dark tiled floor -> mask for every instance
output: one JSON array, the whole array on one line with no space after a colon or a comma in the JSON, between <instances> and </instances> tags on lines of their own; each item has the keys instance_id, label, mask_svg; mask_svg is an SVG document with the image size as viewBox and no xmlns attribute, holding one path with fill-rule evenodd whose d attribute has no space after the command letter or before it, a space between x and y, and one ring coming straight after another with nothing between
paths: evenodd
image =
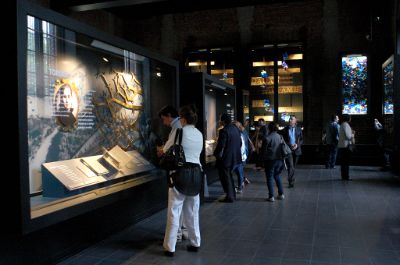
<instances>
[{"instance_id":1,"label":"dark tiled floor","mask_svg":"<svg viewBox=\"0 0 400 265\"><path fill-rule=\"evenodd\" d=\"M200 219L201 225L202 245L199 253L190 253L185 250L186 242L178 243L175 257L171 258L163 256L162 242L165 226L166 214L165 210L63 261L59 265L97 264L108 265L132 264L147 265L152 264L235 265L393 265L400 265L400 180L389 173L380 171L373 167L351 167L351 175L354 181L346 182L339 180L339 170L326 170L319 166L311 166L301 165L296 172L297 179L295 189L285 189L285 201L265 202L267 190L263 173L247 167L246 174L251 181L234 204L218 203L217 199L222 196L220 183L215 183L209 187L210 198L201 206Z\"/></svg>"}]
</instances>

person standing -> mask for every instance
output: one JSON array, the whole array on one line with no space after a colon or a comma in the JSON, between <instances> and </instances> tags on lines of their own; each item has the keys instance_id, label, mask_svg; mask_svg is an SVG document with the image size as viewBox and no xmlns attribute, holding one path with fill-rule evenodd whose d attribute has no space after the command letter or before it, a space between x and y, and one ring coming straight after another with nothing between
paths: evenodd
<instances>
[{"instance_id":1,"label":"person standing","mask_svg":"<svg viewBox=\"0 0 400 265\"><path fill-rule=\"evenodd\" d=\"M167 105L160 110L158 114L164 125L171 128L168 138L166 142L163 147L158 149L157 152L158 158L164 155L170 147L174 144L175 136L177 129L182 128L181 124L179 120L178 112L173 106ZM180 220L180 224L177 235L177 241L180 242L184 239L186 239L188 234L186 227L183 223L183 214L181 214ZM167 173L170 174L170 172Z\"/></svg>"},{"instance_id":2,"label":"person standing","mask_svg":"<svg viewBox=\"0 0 400 265\"><path fill-rule=\"evenodd\" d=\"M232 173L233 169L238 165L242 163L241 152L241 137L239 129L234 125L232 124L230 116L226 113L222 113L220 120L224 123L224 127L220 130L218 138L217 145L214 151L214 155L217 160L216 162L220 180L224 191L226 194L225 198L220 201L222 202L232 202L236 199L236 195L235 191L233 178Z\"/></svg>"},{"instance_id":3,"label":"person standing","mask_svg":"<svg viewBox=\"0 0 400 265\"><path fill-rule=\"evenodd\" d=\"M277 133L279 129L277 124L271 121L268 125L269 134L264 136L262 145L263 155L262 155L264 163L266 178L269 195L266 201L275 202L274 193L274 188L273 181L274 179L278 189L278 194L277 199L281 200L285 199L284 198L283 188L281 180L281 174L283 170L284 166L282 158L281 147L281 143L283 140L282 136Z\"/></svg>"},{"instance_id":4,"label":"person standing","mask_svg":"<svg viewBox=\"0 0 400 265\"><path fill-rule=\"evenodd\" d=\"M338 123L339 119L337 115L334 113L331 117L331 119L328 123L325 128L326 138L327 152L327 156L325 166L328 169L332 169L335 167L337 154L338 150L339 132L340 126Z\"/></svg>"},{"instance_id":5,"label":"person standing","mask_svg":"<svg viewBox=\"0 0 400 265\"><path fill-rule=\"evenodd\" d=\"M187 226L188 232L188 237L190 244L187 245L187 250L193 252L197 252L200 247L201 241L199 223L199 212L200 202L199 193L202 185L196 185L194 192L194 187L189 184L181 186L174 182L174 186L170 187L168 193L167 222L163 245L165 255L170 257L174 256L177 239L177 235L180 224L180 217L183 213L184 222ZM184 168L188 168L192 172L194 177L201 178L202 176L201 172L200 155L203 148L203 135L195 126L197 119L197 114L192 106L183 106L179 112L180 118L179 120L182 126L182 140L181 144L183 148L186 160ZM197 179L197 183L201 183L201 179Z\"/></svg>"},{"instance_id":6,"label":"person standing","mask_svg":"<svg viewBox=\"0 0 400 265\"><path fill-rule=\"evenodd\" d=\"M288 178L289 188L293 188L295 180L295 168L297 164L299 158L302 153L301 148L303 141L303 137L302 130L297 124L297 119L295 115L290 115L289 121L289 125L282 130L282 134L285 141L290 148L291 148L292 152L285 160L287 166L288 174Z\"/></svg>"},{"instance_id":7,"label":"person standing","mask_svg":"<svg viewBox=\"0 0 400 265\"><path fill-rule=\"evenodd\" d=\"M350 126L351 118L352 117L346 114L342 116L342 121L339 132L339 141L338 145L341 164L341 176L342 180L351 180L350 176L349 175L349 166L352 154L352 152L349 147L352 144L354 144L354 137L355 133Z\"/></svg>"}]
</instances>

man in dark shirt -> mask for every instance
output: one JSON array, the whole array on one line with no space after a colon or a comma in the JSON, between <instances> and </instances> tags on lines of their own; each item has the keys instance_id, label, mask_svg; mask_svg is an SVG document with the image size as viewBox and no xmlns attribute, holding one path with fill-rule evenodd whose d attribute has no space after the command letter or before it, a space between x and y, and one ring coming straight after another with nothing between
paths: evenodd
<instances>
[{"instance_id":1,"label":"man in dark shirt","mask_svg":"<svg viewBox=\"0 0 400 265\"><path fill-rule=\"evenodd\" d=\"M214 155L217 160L217 166L220 180L226 196L221 202L233 202L236 197L233 178L232 173L233 168L237 165L242 164L241 151L241 137L239 129L231 123L231 119L229 115L223 112L220 119L224 123L224 127L219 131L219 135L217 145L214 151Z\"/></svg>"}]
</instances>

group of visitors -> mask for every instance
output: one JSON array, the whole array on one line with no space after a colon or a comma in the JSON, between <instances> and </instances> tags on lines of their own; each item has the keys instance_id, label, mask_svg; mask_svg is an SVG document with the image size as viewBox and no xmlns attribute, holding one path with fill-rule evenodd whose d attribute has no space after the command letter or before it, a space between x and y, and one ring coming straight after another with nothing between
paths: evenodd
<instances>
[{"instance_id":1,"label":"group of visitors","mask_svg":"<svg viewBox=\"0 0 400 265\"><path fill-rule=\"evenodd\" d=\"M288 188L293 188L295 184L295 169L302 152L303 137L302 128L297 125L297 120L295 115L290 116L288 125L282 129L273 121L266 124L263 118L259 120L251 140L245 127L239 121L232 121L230 115L223 113L220 118L217 143L214 152L219 177L225 196L219 202L233 203L236 199L236 193L242 193L245 184L251 183L244 175L244 167L252 154L257 170L265 169L265 173L268 191L267 201L273 202L277 199L282 201L285 197L281 177L283 170L287 169ZM183 190L176 187L172 184L169 188L168 193L167 223L163 245L165 255L170 257L174 255L176 243L189 238L188 251L198 251L201 241L199 223L199 213L200 201L198 192L188 194ZM157 155L161 158L176 141L176 134L179 129L182 134L182 140L181 144L184 150L186 161L185 166L201 171L200 156L203 146L203 135L195 126L197 119L197 115L193 106L184 106L178 112L173 106L166 106L158 113L164 125L171 128L168 139L162 147L158 148ZM349 173L349 165L355 142L355 132L350 125L351 118L348 114L342 116L340 126L338 115L333 114L323 130L323 141L327 148L327 152L325 164L325 169L334 169L338 155L341 159L341 178L346 181L351 180ZM375 130L379 132L383 128L379 121L375 120ZM168 176L172 179L176 171L167 171ZM291 152L285 152L283 146L287 145ZM232 174L237 174L237 185L236 185ZM275 184L277 188L277 196L275 196L274 188Z\"/></svg>"}]
</instances>

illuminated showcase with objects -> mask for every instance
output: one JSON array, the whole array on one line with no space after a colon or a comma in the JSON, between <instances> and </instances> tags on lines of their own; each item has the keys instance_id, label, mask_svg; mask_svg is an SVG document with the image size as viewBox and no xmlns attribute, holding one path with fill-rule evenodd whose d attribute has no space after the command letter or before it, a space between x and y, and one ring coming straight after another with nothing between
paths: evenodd
<instances>
[{"instance_id":1,"label":"illuminated showcase with objects","mask_svg":"<svg viewBox=\"0 0 400 265\"><path fill-rule=\"evenodd\" d=\"M168 134L168 130L158 125L157 111L163 106L177 104L177 87L178 81L177 62L160 57L126 41L115 41L114 37L98 32L91 37L91 30L82 31L70 29L51 22L53 15L34 15L29 12L21 21L21 28L25 28L26 42L22 49L26 57L26 84L19 87L26 93L22 103L26 110L26 115L20 115L27 137L21 139L22 146L26 146L26 176L21 176L28 187L29 206L30 210L29 219L34 219L56 213L69 207L74 206L125 190L161 177L162 173L158 168L157 147ZM110 43L123 43L117 45Z\"/></svg>"}]
</instances>

